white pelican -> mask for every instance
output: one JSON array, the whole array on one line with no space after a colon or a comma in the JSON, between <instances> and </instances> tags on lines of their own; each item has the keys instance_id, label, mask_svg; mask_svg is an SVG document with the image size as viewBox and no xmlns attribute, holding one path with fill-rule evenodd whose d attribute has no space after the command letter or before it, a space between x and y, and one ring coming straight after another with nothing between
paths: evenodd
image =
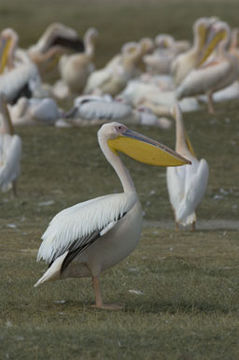
<instances>
[{"instance_id":1,"label":"white pelican","mask_svg":"<svg viewBox=\"0 0 239 360\"><path fill-rule=\"evenodd\" d=\"M63 111L59 108L54 99L50 98L31 98L29 99L25 97L21 97L14 105L10 105L8 106L12 121L14 126L23 125L40 125L38 124L47 125L54 125L59 118L60 120L63 116Z\"/></svg>"},{"instance_id":2,"label":"white pelican","mask_svg":"<svg viewBox=\"0 0 239 360\"><path fill-rule=\"evenodd\" d=\"M152 126L156 126L162 128L166 128L170 127L171 123L170 121L165 119L163 120L154 115L151 109L144 106L139 107L138 109L134 109L128 104L115 100L109 95L100 96L90 95L85 95L77 97L75 100L73 108L63 116L70 119L70 123L76 126L86 126L90 125L101 124L107 121L119 121L125 124L135 124Z\"/></svg>"},{"instance_id":3,"label":"white pelican","mask_svg":"<svg viewBox=\"0 0 239 360\"><path fill-rule=\"evenodd\" d=\"M143 56L143 60L146 65L146 69L147 73L154 74L170 74L171 70L172 63L176 56L184 51L188 50L189 46L189 43L185 41L176 41L171 35L165 34L160 34L156 36L155 40L156 50L151 54Z\"/></svg>"},{"instance_id":4,"label":"white pelican","mask_svg":"<svg viewBox=\"0 0 239 360\"><path fill-rule=\"evenodd\" d=\"M170 165L175 166L185 164L190 162L170 149L159 143L129 129L120 123L115 122L104 124L98 132L98 141L103 153L118 175L123 187L123 193L102 196L73 206L62 211L53 218L42 238L43 240L39 250L37 260L43 259L49 264L49 268L37 282L35 286L51 280L63 279L69 277L92 277L96 300L96 308L115 308L112 306L103 304L99 284L99 277L102 271L118 263L132 252L138 243L141 231L142 217L141 206L133 182L118 153L123 152L134 159L151 165L164 166Z\"/></svg>"},{"instance_id":5,"label":"white pelican","mask_svg":"<svg viewBox=\"0 0 239 360\"><path fill-rule=\"evenodd\" d=\"M10 28L6 28L1 32L0 37L0 74L2 74L6 68L8 71L14 67L14 57L18 43L18 35L14 30Z\"/></svg>"},{"instance_id":6,"label":"white pelican","mask_svg":"<svg viewBox=\"0 0 239 360\"><path fill-rule=\"evenodd\" d=\"M141 65L142 58L146 53L152 49L152 40L147 38L143 38L139 43L132 42L128 43L123 46L121 51L121 55L115 57L102 69L93 72L89 77L85 88L84 93L89 94L109 94L114 96L124 89L128 81L137 74Z\"/></svg>"},{"instance_id":7,"label":"white pelican","mask_svg":"<svg viewBox=\"0 0 239 360\"><path fill-rule=\"evenodd\" d=\"M180 99L186 96L191 96L203 94L206 94L208 98L208 107L209 113L214 113L213 98L213 93L228 86L238 79L239 73L239 65L238 58L233 54L227 51L230 40L230 30L228 25L224 22L217 22L214 26L216 32L222 36L223 38L218 46L218 55L206 64L200 68L191 72L184 80L177 89L176 92L177 98Z\"/></svg>"},{"instance_id":8,"label":"white pelican","mask_svg":"<svg viewBox=\"0 0 239 360\"><path fill-rule=\"evenodd\" d=\"M157 116L163 116L168 115L170 109L176 101L175 91L171 90L163 90L157 82L146 82L139 79L136 79L129 81L127 86L122 93L121 93L116 97L132 104L136 107L144 105L151 109ZM183 112L197 111L200 107L197 100L193 97L189 97L181 100L180 103Z\"/></svg>"},{"instance_id":9,"label":"white pelican","mask_svg":"<svg viewBox=\"0 0 239 360\"><path fill-rule=\"evenodd\" d=\"M22 96L31 97L36 89L40 94L41 90L41 80L36 66L32 63L30 59L27 55L23 50L17 48L18 42L18 36L16 32L12 29L8 28L1 32L0 41L1 42L0 49L0 57L1 71L0 78L0 93L4 94L7 101L11 103L15 103L18 98Z\"/></svg>"},{"instance_id":10,"label":"white pelican","mask_svg":"<svg viewBox=\"0 0 239 360\"><path fill-rule=\"evenodd\" d=\"M194 39L193 46L186 52L181 54L173 61L171 71L176 85L177 87L190 72L192 70L197 67L207 59L212 52L217 43L220 39L214 35L211 31L211 27L217 20L214 18L199 18L194 24L193 28L194 34Z\"/></svg>"},{"instance_id":11,"label":"white pelican","mask_svg":"<svg viewBox=\"0 0 239 360\"><path fill-rule=\"evenodd\" d=\"M94 66L95 42L98 36L98 31L94 28L89 28L86 32L84 37L84 41L85 51L82 53L78 53L70 55L63 55L59 62L59 69L62 80L64 81L73 93L82 93L85 87L87 79L90 74L94 69Z\"/></svg>"},{"instance_id":12,"label":"white pelican","mask_svg":"<svg viewBox=\"0 0 239 360\"><path fill-rule=\"evenodd\" d=\"M190 46L190 42L186 40L175 40L174 37L168 34L160 34L156 36L154 41L157 48L161 49L170 48L177 54L179 54L188 50L189 50Z\"/></svg>"},{"instance_id":13,"label":"white pelican","mask_svg":"<svg viewBox=\"0 0 239 360\"><path fill-rule=\"evenodd\" d=\"M20 137L18 135L14 134L14 130L12 125L11 120L4 97L1 93L0 96L0 118L1 122L0 135L0 187L3 192L7 191L12 188L13 190L13 194L16 195L16 187L17 179L20 173L20 166L21 150L22 146Z\"/></svg>"},{"instance_id":14,"label":"white pelican","mask_svg":"<svg viewBox=\"0 0 239 360\"><path fill-rule=\"evenodd\" d=\"M185 226L191 224L193 230L195 230L196 224L196 215L195 211L204 196L206 189L208 180L209 168L205 159L197 160L188 137L186 135L184 128L181 110L177 103L173 108L172 114L176 122L176 151L191 160L192 166L186 166L170 168L169 166L167 169L167 184L170 202L174 211L176 229L179 229L179 224Z\"/></svg>"},{"instance_id":15,"label":"white pelican","mask_svg":"<svg viewBox=\"0 0 239 360\"><path fill-rule=\"evenodd\" d=\"M70 52L71 51L79 52L84 51L84 45L82 41L75 30L63 24L59 23L51 23L47 28L37 42L37 43L30 47L27 52L32 61L37 65L41 74L42 75L57 68L56 66L61 56L62 55Z\"/></svg>"}]
</instances>

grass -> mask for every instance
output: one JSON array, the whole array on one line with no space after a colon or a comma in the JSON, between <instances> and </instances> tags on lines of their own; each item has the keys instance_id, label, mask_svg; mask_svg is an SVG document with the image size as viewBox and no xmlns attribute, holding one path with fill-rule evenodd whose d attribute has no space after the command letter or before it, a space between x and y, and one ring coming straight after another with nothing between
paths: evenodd
<instances>
[{"instance_id":1,"label":"grass","mask_svg":"<svg viewBox=\"0 0 239 360\"><path fill-rule=\"evenodd\" d=\"M17 129L23 141L22 173L19 182L19 198L13 199L10 193L1 195L0 202L0 359L136 359L199 360L210 359L233 360L239 357L238 291L239 287L238 244L238 230L223 227L223 221L233 221L237 224L239 216L239 190L238 145L239 127L238 100L229 103L217 105L217 116L209 116L206 111L184 115L186 127L198 156L206 158L210 166L210 177L207 193L198 211L198 219L208 221L207 229L200 226L198 232L183 231L176 233L173 228L172 215L165 184L165 170L143 165L126 158L124 160L132 175L145 213L145 222L141 241L137 249L124 261L107 272L102 279L103 296L106 302L119 302L125 305L124 310L117 312L96 311L90 307L94 300L90 279L74 279L53 283L34 289L33 285L45 269L45 265L35 261L41 235L52 217L63 208L102 194L121 191L119 181L99 150L96 137L97 127L76 130L38 127ZM238 6L236 1L225 2L209 1L198 2L162 1L139 2L85 1L55 1L37 0L30 2L12 0L11 2L2 1L0 5L1 27L12 26L19 32L21 46L32 44L49 22L58 20L73 26L82 34L86 28L93 25L99 28L101 35L97 52L97 67L101 65L118 51L124 41L137 40L142 36L153 36L161 32L169 32L180 38L190 39L192 23L198 17L204 15L219 15L233 26L237 25ZM157 131L153 129L139 127L135 129L174 148L174 131ZM210 229L212 221L217 225ZM137 294L128 290L138 290Z\"/></svg>"}]
</instances>

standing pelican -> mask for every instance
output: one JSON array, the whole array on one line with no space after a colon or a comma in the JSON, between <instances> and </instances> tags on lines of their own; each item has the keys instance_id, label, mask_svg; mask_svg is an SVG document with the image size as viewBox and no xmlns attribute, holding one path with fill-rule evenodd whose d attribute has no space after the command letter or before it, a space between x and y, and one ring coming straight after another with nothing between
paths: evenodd
<instances>
[{"instance_id":1,"label":"standing pelican","mask_svg":"<svg viewBox=\"0 0 239 360\"><path fill-rule=\"evenodd\" d=\"M227 50L230 40L230 27L224 22L219 22L214 25L214 31L221 35L222 39L218 46L218 54L212 61L198 69L191 72L184 80L176 90L176 95L178 99L188 96L200 95L201 94L206 94L208 98L208 112L214 114L213 97L213 93L230 85L239 77L239 65L238 58L232 53Z\"/></svg>"},{"instance_id":2,"label":"standing pelican","mask_svg":"<svg viewBox=\"0 0 239 360\"><path fill-rule=\"evenodd\" d=\"M47 28L37 42L37 43L30 47L27 52L32 61L37 65L40 72L42 76L56 68L61 55L68 53L70 51L79 52L84 51L84 45L82 41L79 37L76 31L72 28L60 23L51 23Z\"/></svg>"},{"instance_id":3,"label":"standing pelican","mask_svg":"<svg viewBox=\"0 0 239 360\"><path fill-rule=\"evenodd\" d=\"M42 237L43 241L38 252L38 260L43 259L49 264L49 268L34 286L38 286L46 281L62 279L69 277L92 277L96 300L96 308L114 309L118 307L103 304L99 284L99 276L101 272L118 263L132 252L138 243L141 231L142 217L141 206L133 182L118 153L123 152L134 159L148 164L160 166L175 166L185 164L190 162L170 149L159 143L129 129L120 123L114 122L103 125L98 132L98 139L101 150L118 175L123 187L123 193L109 195L98 197L63 210L54 217Z\"/></svg>"},{"instance_id":4,"label":"standing pelican","mask_svg":"<svg viewBox=\"0 0 239 360\"><path fill-rule=\"evenodd\" d=\"M0 74L2 74L7 67L8 71L14 67L14 54L16 50L18 43L18 35L14 30L10 28L6 28L1 32L0 37Z\"/></svg>"},{"instance_id":5,"label":"standing pelican","mask_svg":"<svg viewBox=\"0 0 239 360\"><path fill-rule=\"evenodd\" d=\"M7 191L12 188L15 196L16 194L16 185L17 179L20 173L21 144L21 140L19 136L15 134L4 97L1 93L0 96L0 118L1 122L0 135L0 187L3 192Z\"/></svg>"},{"instance_id":6,"label":"standing pelican","mask_svg":"<svg viewBox=\"0 0 239 360\"><path fill-rule=\"evenodd\" d=\"M212 25L216 22L216 18L199 18L194 24L193 28L194 34L194 39L193 46L186 52L181 54L173 61L171 70L176 86L178 86L189 73L195 68L196 68L206 60L212 52L214 48L220 39L213 34L215 33L211 33L211 29Z\"/></svg>"},{"instance_id":7,"label":"standing pelican","mask_svg":"<svg viewBox=\"0 0 239 360\"><path fill-rule=\"evenodd\" d=\"M89 28L86 32L84 38L84 43L85 49L84 53L78 53L71 55L65 55L61 57L59 64L59 68L62 80L65 82L72 92L78 93L82 93L85 87L87 79L90 74L94 69L94 66L95 42L98 36L98 31L94 28Z\"/></svg>"},{"instance_id":8,"label":"standing pelican","mask_svg":"<svg viewBox=\"0 0 239 360\"><path fill-rule=\"evenodd\" d=\"M17 48L18 42L18 35L13 29L7 28L1 32L0 41L0 93L4 93L7 102L14 103L22 96L31 97L33 93L37 88L40 93L41 89L41 80L36 66L32 63L30 59L24 51Z\"/></svg>"},{"instance_id":9,"label":"standing pelican","mask_svg":"<svg viewBox=\"0 0 239 360\"><path fill-rule=\"evenodd\" d=\"M176 227L178 231L180 223L184 226L191 224L192 226L192 230L195 230L196 224L196 217L195 210L201 201L205 193L207 185L209 170L207 162L204 159L198 160L195 155L190 142L185 132L183 122L180 106L176 104L173 109L172 114L176 122L176 151L190 160L192 164L190 167L186 166L170 168L169 166L167 169L167 185L169 194L170 202L173 208L174 212Z\"/></svg>"}]
</instances>

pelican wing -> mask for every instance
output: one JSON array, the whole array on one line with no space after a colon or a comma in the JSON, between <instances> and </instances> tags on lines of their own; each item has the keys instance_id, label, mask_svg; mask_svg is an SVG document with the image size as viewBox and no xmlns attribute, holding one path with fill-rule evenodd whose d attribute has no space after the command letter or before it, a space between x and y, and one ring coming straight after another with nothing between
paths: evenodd
<instances>
[{"instance_id":1,"label":"pelican wing","mask_svg":"<svg viewBox=\"0 0 239 360\"><path fill-rule=\"evenodd\" d=\"M205 193L207 185L209 172L209 168L206 160L203 159L199 161L196 160L192 161L191 167L186 167L185 177L185 181L184 196L178 207L176 211L177 218L179 221L184 219L192 213L193 213L201 201Z\"/></svg>"},{"instance_id":2,"label":"pelican wing","mask_svg":"<svg viewBox=\"0 0 239 360\"><path fill-rule=\"evenodd\" d=\"M175 211L177 209L182 200L184 196L184 192L186 171L186 166L181 166L179 167L168 167L167 170L167 185L170 201Z\"/></svg>"},{"instance_id":3,"label":"pelican wing","mask_svg":"<svg viewBox=\"0 0 239 360\"><path fill-rule=\"evenodd\" d=\"M4 94L8 102L16 102L16 99L19 97L19 93L24 90L26 91L26 87L29 87L28 91L30 92L29 84L30 80L34 81L38 79L38 71L35 65L31 64L22 64L14 69L0 76L0 92Z\"/></svg>"},{"instance_id":4,"label":"pelican wing","mask_svg":"<svg viewBox=\"0 0 239 360\"><path fill-rule=\"evenodd\" d=\"M82 203L77 204L58 213L52 220L42 237L43 242L42 243L39 250L37 260L42 259L51 264L59 257L68 251L67 257L65 259L65 266L79 253L110 230L132 207L137 199L134 192L131 196L127 196L123 193L121 194L114 194L96 198Z\"/></svg>"},{"instance_id":5,"label":"pelican wing","mask_svg":"<svg viewBox=\"0 0 239 360\"><path fill-rule=\"evenodd\" d=\"M20 137L17 135L12 135L5 134L0 136L0 185L3 191L8 190L9 186L13 180L17 178L20 172L20 164L21 152L22 146Z\"/></svg>"}]
</instances>

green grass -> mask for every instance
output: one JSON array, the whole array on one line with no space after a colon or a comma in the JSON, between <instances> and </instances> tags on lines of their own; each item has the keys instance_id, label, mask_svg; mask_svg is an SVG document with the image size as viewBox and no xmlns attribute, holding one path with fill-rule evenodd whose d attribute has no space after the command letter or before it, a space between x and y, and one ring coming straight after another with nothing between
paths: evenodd
<instances>
[{"instance_id":1,"label":"green grass","mask_svg":"<svg viewBox=\"0 0 239 360\"><path fill-rule=\"evenodd\" d=\"M61 209L96 196L122 190L119 181L99 150L96 137L97 127L83 128L78 130L38 127L17 129L23 141L22 173L18 183L19 197L14 200L9 192L0 196L0 359L103 359L234 360L239 358L239 304L238 230L223 228L222 220L238 222L239 216L239 183L238 150L239 128L238 101L216 105L217 115L212 117L205 111L184 115L187 130L198 157L206 158L210 167L210 177L206 196L197 212L199 220L208 221L208 230L200 226L198 232L183 231L176 233L173 226L173 219L166 189L165 169L146 166L124 157L124 161L132 174L145 214L145 223L140 244L131 256L102 276L102 289L105 302L118 302L124 304L124 310L117 312L97 311L91 308L94 298L90 279L71 279L48 284L36 289L32 286L46 268L43 263L36 263L35 259L41 236L50 220ZM178 38L192 39L192 22L201 15L219 15L233 26L238 25L238 1L221 2L215 1L191 2L187 1L133 2L93 1L20 1L12 0L0 2L0 13L1 27L12 26L19 32L21 46L32 44L50 22L58 20L74 27L82 34L90 26L98 27L100 34L97 50L97 65L101 66L116 52L125 41L139 39L143 36L153 36L161 32L170 32ZM174 148L174 130L166 131L138 127L137 130ZM140 290L139 296L128 290ZM212 221L217 225L210 229Z\"/></svg>"}]
</instances>

